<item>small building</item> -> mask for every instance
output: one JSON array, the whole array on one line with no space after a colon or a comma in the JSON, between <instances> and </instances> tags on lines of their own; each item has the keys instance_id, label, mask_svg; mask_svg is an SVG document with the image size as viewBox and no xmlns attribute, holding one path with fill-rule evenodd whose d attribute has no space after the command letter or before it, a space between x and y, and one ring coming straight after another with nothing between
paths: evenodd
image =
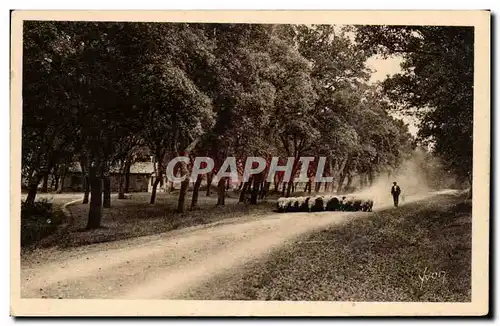
<instances>
[{"instance_id":1,"label":"small building","mask_svg":"<svg viewBox=\"0 0 500 326\"><path fill-rule=\"evenodd\" d=\"M149 162L136 162L130 166L129 183L128 192L148 192L148 187L151 181L154 170L153 163ZM79 163L74 163L69 166L64 181L63 191L84 191L84 178L81 167ZM112 168L110 172L111 190L113 192L119 192L120 174L117 168Z\"/></svg>"},{"instance_id":2,"label":"small building","mask_svg":"<svg viewBox=\"0 0 500 326\"><path fill-rule=\"evenodd\" d=\"M154 172L153 163L149 162L137 162L132 164L130 168L129 179L129 192L147 192L150 181ZM117 170L116 171L111 172L111 191L118 191L119 189L120 175Z\"/></svg>"}]
</instances>

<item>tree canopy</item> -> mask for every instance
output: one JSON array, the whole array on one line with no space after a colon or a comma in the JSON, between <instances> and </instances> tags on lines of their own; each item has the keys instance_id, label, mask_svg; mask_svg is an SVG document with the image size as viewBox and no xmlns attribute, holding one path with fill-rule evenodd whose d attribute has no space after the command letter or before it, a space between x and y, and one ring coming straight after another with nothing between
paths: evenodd
<instances>
[{"instance_id":1,"label":"tree canopy","mask_svg":"<svg viewBox=\"0 0 500 326\"><path fill-rule=\"evenodd\" d=\"M474 27L418 26L359 26L357 30L357 40L365 50L370 50L382 56L400 55L403 59L402 72L386 79L383 84L384 92L396 109L415 115L419 121L419 137L422 142L427 143L438 156L442 158L448 169L465 180L472 178L473 110Z\"/></svg>"},{"instance_id":2,"label":"tree canopy","mask_svg":"<svg viewBox=\"0 0 500 326\"><path fill-rule=\"evenodd\" d=\"M407 29L389 30L394 37L389 38L385 31L359 29L357 42L351 37L352 29L337 29L332 26L225 24L87 22L26 22L24 28L23 151L23 176L30 181L33 201L39 180L59 165L83 158L87 162L92 192L99 196L101 179L105 179L111 165L149 154L155 160L156 178L153 193L165 172L166 161L176 156L208 156L214 159L216 171L226 156L236 156L239 167L248 156L311 157L327 156L325 174L333 177L335 187L340 191L351 186L352 178L357 175L371 183L376 175L396 168L415 147L407 125L391 116L388 109L393 103L404 104L409 108L430 108L423 116L422 137L437 137L436 150L444 154L453 149L450 136L439 134L438 129L453 133L460 130L464 143L471 128L468 104L472 95L467 85L468 75L451 69L459 58L464 70L473 69L461 58L469 54L462 37L468 37L467 31L450 33L436 29L424 30L416 37ZM417 51L407 54L403 73L388 80L382 86L369 84L370 71L365 62L375 51L389 53L403 49ZM101 202L91 196L88 228L99 227ZM274 178L276 190L290 195L295 186L291 182L280 189L280 173ZM256 177L249 181L255 191L270 186L264 179ZM180 189L178 210L182 212L189 179ZM459 106L461 114L455 125L450 123L450 116ZM219 204L223 204L225 179L220 181ZM178 172L185 175L192 168L192 164L182 164ZM445 57L433 56L419 52L447 53ZM426 41L426 32L438 36L432 41ZM460 91L460 96L451 97L451 91ZM412 40L399 45L398 38L406 39ZM294 173L298 173L301 164L295 163ZM391 49L386 43L405 47ZM201 179L193 185L197 192ZM431 86L435 94L427 94Z\"/></svg>"}]
</instances>

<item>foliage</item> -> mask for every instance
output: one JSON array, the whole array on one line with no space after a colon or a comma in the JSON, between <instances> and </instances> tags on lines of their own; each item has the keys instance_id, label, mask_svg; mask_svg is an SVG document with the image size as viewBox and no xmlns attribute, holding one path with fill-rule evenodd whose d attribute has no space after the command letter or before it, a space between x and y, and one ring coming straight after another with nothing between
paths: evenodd
<instances>
[{"instance_id":1,"label":"foliage","mask_svg":"<svg viewBox=\"0 0 500 326\"><path fill-rule=\"evenodd\" d=\"M61 213L54 210L52 203L45 200L39 200L33 204L29 204L25 202L21 202L21 246L24 247L30 245L51 234L55 231L58 225L62 222Z\"/></svg>"},{"instance_id":2,"label":"foliage","mask_svg":"<svg viewBox=\"0 0 500 326\"><path fill-rule=\"evenodd\" d=\"M299 25L83 22L27 22L24 31L24 70L25 86L23 90L23 166L26 177L33 179L32 196L41 177L77 158L86 161L93 181L105 176L110 166L132 160L146 147L157 163L157 176L164 174L164 161L177 155L208 155L215 159L217 169L227 155L235 155L239 160L239 166L247 156L328 156L329 162L326 173L334 177L339 186L356 174L373 175L395 168L411 150L412 144L406 125L387 114L390 104L379 86L368 84L369 70L364 63L374 50L365 42L360 47L352 38L352 29L322 25L312 26ZM91 201L91 215L94 227L99 225L101 203ZM179 207L183 207L184 194L179 193ZM191 167L183 166L183 174Z\"/></svg>"},{"instance_id":3,"label":"foliage","mask_svg":"<svg viewBox=\"0 0 500 326\"><path fill-rule=\"evenodd\" d=\"M386 96L401 110L415 114L420 120L419 138L433 147L434 152L444 160L448 168L464 179L471 178L472 164L473 80L473 61L474 31L472 27L416 26L363 26L358 28L357 39L365 49L370 49L384 56L399 54L403 57L402 72L386 80L383 84Z\"/></svg>"}]
</instances>

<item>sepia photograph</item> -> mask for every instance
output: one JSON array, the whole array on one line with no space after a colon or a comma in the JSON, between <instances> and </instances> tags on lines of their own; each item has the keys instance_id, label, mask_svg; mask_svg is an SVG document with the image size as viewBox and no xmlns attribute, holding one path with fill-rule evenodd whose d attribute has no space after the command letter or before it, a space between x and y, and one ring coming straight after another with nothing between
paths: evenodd
<instances>
[{"instance_id":1,"label":"sepia photograph","mask_svg":"<svg viewBox=\"0 0 500 326\"><path fill-rule=\"evenodd\" d=\"M74 11L21 11L11 11L11 314L15 316L38 315L175 315L276 316L349 315L483 315L488 313L490 124L490 11L313 12L289 11L156 11L152 12Z\"/></svg>"}]
</instances>

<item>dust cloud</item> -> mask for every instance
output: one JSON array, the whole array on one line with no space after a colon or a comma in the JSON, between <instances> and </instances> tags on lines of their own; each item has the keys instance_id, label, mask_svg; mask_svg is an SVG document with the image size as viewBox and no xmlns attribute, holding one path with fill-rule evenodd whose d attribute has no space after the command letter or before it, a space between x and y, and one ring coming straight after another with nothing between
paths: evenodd
<instances>
[{"instance_id":1,"label":"dust cloud","mask_svg":"<svg viewBox=\"0 0 500 326\"><path fill-rule=\"evenodd\" d=\"M442 191L451 191L457 184L455 178L447 171L443 167L439 160L423 150L417 148L409 159L403 162L398 169L390 173L382 173L375 179L373 185L355 192L351 195L374 199L374 208L382 206L391 205L393 200L390 192L393 182L397 182L401 189L400 204L404 204L406 198L425 195L431 192Z\"/></svg>"}]
</instances>

